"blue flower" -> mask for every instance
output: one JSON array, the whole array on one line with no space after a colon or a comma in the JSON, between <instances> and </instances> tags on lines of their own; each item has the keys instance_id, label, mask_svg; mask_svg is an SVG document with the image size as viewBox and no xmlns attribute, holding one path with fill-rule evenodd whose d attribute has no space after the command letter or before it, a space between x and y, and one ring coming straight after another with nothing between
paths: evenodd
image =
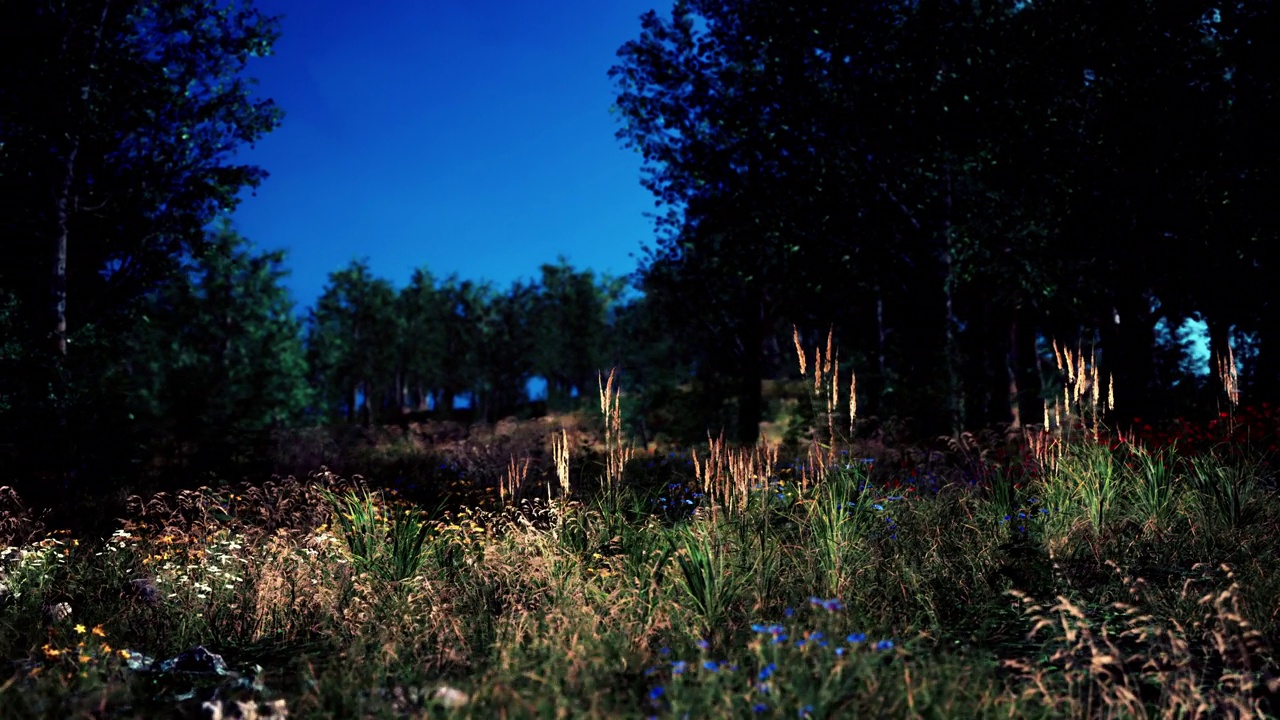
<instances>
[{"instance_id":1,"label":"blue flower","mask_svg":"<svg viewBox=\"0 0 1280 720\"><path fill-rule=\"evenodd\" d=\"M664 696L664 688L661 686L656 686L650 690L649 695L650 700L656 700Z\"/></svg>"},{"instance_id":2,"label":"blue flower","mask_svg":"<svg viewBox=\"0 0 1280 720\"><path fill-rule=\"evenodd\" d=\"M878 642L875 648L880 651L886 651L892 649L894 646L894 641L886 639Z\"/></svg>"},{"instance_id":3,"label":"blue flower","mask_svg":"<svg viewBox=\"0 0 1280 720\"><path fill-rule=\"evenodd\" d=\"M676 661L672 663L672 670L673 674L678 675L682 674L687 668L687 662L683 661Z\"/></svg>"},{"instance_id":4,"label":"blue flower","mask_svg":"<svg viewBox=\"0 0 1280 720\"><path fill-rule=\"evenodd\" d=\"M866 640L866 635L863 633L852 633L846 637L846 641L852 644L860 643Z\"/></svg>"},{"instance_id":5,"label":"blue flower","mask_svg":"<svg viewBox=\"0 0 1280 720\"><path fill-rule=\"evenodd\" d=\"M696 644L699 648L705 650L709 648L709 642L704 639L699 639Z\"/></svg>"},{"instance_id":6,"label":"blue flower","mask_svg":"<svg viewBox=\"0 0 1280 720\"><path fill-rule=\"evenodd\" d=\"M758 677L760 681L768 680L776 671L777 667L775 663L770 663L760 670Z\"/></svg>"},{"instance_id":7,"label":"blue flower","mask_svg":"<svg viewBox=\"0 0 1280 720\"><path fill-rule=\"evenodd\" d=\"M753 707L753 711L757 713L762 713L767 712L769 708L767 704L763 703L756 703Z\"/></svg>"},{"instance_id":8,"label":"blue flower","mask_svg":"<svg viewBox=\"0 0 1280 720\"><path fill-rule=\"evenodd\" d=\"M810 717L814 710L813 705L806 705L798 711L798 717L803 718Z\"/></svg>"},{"instance_id":9,"label":"blue flower","mask_svg":"<svg viewBox=\"0 0 1280 720\"><path fill-rule=\"evenodd\" d=\"M785 617L790 618L794 616L794 609L789 607L784 610Z\"/></svg>"},{"instance_id":10,"label":"blue flower","mask_svg":"<svg viewBox=\"0 0 1280 720\"><path fill-rule=\"evenodd\" d=\"M717 672L719 668L719 664L715 661L704 661L702 665L703 669L712 672Z\"/></svg>"},{"instance_id":11,"label":"blue flower","mask_svg":"<svg viewBox=\"0 0 1280 720\"><path fill-rule=\"evenodd\" d=\"M658 650L660 655L668 655L671 653L671 649L668 647L663 647Z\"/></svg>"},{"instance_id":12,"label":"blue flower","mask_svg":"<svg viewBox=\"0 0 1280 720\"><path fill-rule=\"evenodd\" d=\"M783 633L785 629L782 625L774 624L767 625L761 624L752 624L751 627L754 632L765 634L764 633L776 635Z\"/></svg>"},{"instance_id":13,"label":"blue flower","mask_svg":"<svg viewBox=\"0 0 1280 720\"><path fill-rule=\"evenodd\" d=\"M817 607L821 607L828 612L835 612L843 609L845 605L837 598L827 599L823 599L815 597L809 597L810 604Z\"/></svg>"},{"instance_id":14,"label":"blue flower","mask_svg":"<svg viewBox=\"0 0 1280 720\"><path fill-rule=\"evenodd\" d=\"M843 656L847 650L842 646L835 648L834 652L838 656Z\"/></svg>"}]
</instances>

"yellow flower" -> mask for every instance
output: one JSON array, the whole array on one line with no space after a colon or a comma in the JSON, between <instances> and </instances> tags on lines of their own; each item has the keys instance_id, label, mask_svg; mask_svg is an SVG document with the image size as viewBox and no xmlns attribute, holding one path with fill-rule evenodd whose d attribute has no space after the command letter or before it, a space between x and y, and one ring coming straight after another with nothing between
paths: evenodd
<instances>
[{"instance_id":1,"label":"yellow flower","mask_svg":"<svg viewBox=\"0 0 1280 720\"><path fill-rule=\"evenodd\" d=\"M81 654L78 659L81 664L85 664L91 661L93 659L89 656Z\"/></svg>"},{"instance_id":2,"label":"yellow flower","mask_svg":"<svg viewBox=\"0 0 1280 720\"><path fill-rule=\"evenodd\" d=\"M87 631L85 626L82 624L77 624L74 629L78 634L83 634Z\"/></svg>"},{"instance_id":3,"label":"yellow flower","mask_svg":"<svg viewBox=\"0 0 1280 720\"><path fill-rule=\"evenodd\" d=\"M101 625L97 625L91 630L92 634L101 637L105 637L105 633Z\"/></svg>"}]
</instances>

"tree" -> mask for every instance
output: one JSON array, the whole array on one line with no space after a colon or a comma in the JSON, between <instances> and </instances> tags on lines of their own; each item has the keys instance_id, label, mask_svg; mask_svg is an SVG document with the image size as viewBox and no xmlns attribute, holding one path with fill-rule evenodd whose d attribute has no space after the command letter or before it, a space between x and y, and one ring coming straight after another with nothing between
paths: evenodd
<instances>
[{"instance_id":1,"label":"tree","mask_svg":"<svg viewBox=\"0 0 1280 720\"><path fill-rule=\"evenodd\" d=\"M270 54L278 24L245 2L231 8L215 0L87 0L6 2L0 10L0 190L0 231L7 240L0 256L0 285L16 298L26 362L18 370L31 392L20 397L6 419L20 433L28 429L32 455L70 459L72 438L107 437L120 423L123 398L106 396L101 372L121 361L122 339L137 319L136 301L181 271L181 257L199 256L206 226L218 212L232 209L242 188L255 186L266 176L262 169L230 161L237 147L255 141L278 124L281 115L272 101L254 99L243 73L250 58ZM40 442L52 436L56 448ZM85 426L88 417L103 425Z\"/></svg>"},{"instance_id":2,"label":"tree","mask_svg":"<svg viewBox=\"0 0 1280 720\"><path fill-rule=\"evenodd\" d=\"M605 362L608 338L608 312L621 294L623 282L605 277L598 283L592 271L575 271L562 256L557 265L543 265L532 314L532 330L536 339L534 345L534 371L547 380L549 405L562 408L567 406L572 396L585 397L596 387L597 373L602 370Z\"/></svg>"},{"instance_id":3,"label":"tree","mask_svg":"<svg viewBox=\"0 0 1280 720\"><path fill-rule=\"evenodd\" d=\"M301 336L301 325L293 313L293 303L281 282L286 275L283 251L253 254L247 242L226 221L210 234L209 243L187 272L172 279L150 297L139 328L129 339L132 351L122 370L138 384L130 402L140 433L154 441L152 449L173 452L206 468L218 468L238 460L260 460L268 432L302 423L311 400ZM189 446L195 453L182 452Z\"/></svg>"},{"instance_id":4,"label":"tree","mask_svg":"<svg viewBox=\"0 0 1280 720\"><path fill-rule=\"evenodd\" d=\"M342 415L349 424L359 420L368 426L377 418L382 419L393 410L397 416L400 411L400 399L386 397L397 388L397 362L396 353L401 335L401 317L396 314L396 295L389 281L371 276L367 261L353 261L347 268L330 274L329 281L309 316L306 345L313 381L320 394L324 416L331 418Z\"/></svg>"}]
</instances>

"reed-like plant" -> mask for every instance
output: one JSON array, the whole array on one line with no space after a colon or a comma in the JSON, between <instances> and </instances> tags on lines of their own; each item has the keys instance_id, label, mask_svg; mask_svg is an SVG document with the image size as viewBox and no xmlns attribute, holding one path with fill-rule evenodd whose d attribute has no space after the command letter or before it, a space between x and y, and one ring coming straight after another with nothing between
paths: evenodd
<instances>
[{"instance_id":1,"label":"reed-like plant","mask_svg":"<svg viewBox=\"0 0 1280 720\"><path fill-rule=\"evenodd\" d=\"M808 512L808 528L813 540L814 559L826 592L831 597L841 596L863 561L866 548L860 541L874 522L875 516L865 465L857 464L849 468L836 469L814 488L813 496L806 501Z\"/></svg>"},{"instance_id":2,"label":"reed-like plant","mask_svg":"<svg viewBox=\"0 0 1280 720\"><path fill-rule=\"evenodd\" d=\"M1142 521L1150 528L1165 528L1177 512L1177 469L1175 443L1154 451L1138 444L1127 444L1131 465L1127 475L1131 479L1129 498L1132 507Z\"/></svg>"},{"instance_id":3,"label":"reed-like plant","mask_svg":"<svg viewBox=\"0 0 1280 720\"><path fill-rule=\"evenodd\" d=\"M723 630L730 609L751 578L734 565L729 551L711 523L696 523L678 529L672 537L673 554L680 572L680 583L698 615L704 632Z\"/></svg>"},{"instance_id":4,"label":"reed-like plant","mask_svg":"<svg viewBox=\"0 0 1280 720\"><path fill-rule=\"evenodd\" d=\"M421 511L415 508L389 509L380 493L373 493L364 488L338 495L324 489L323 495L332 507L333 513L357 567L385 580L400 581L413 577L422 567L427 554L423 549L433 525L421 518Z\"/></svg>"},{"instance_id":5,"label":"reed-like plant","mask_svg":"<svg viewBox=\"0 0 1280 720\"><path fill-rule=\"evenodd\" d=\"M1109 521L1120 496L1121 485L1114 456L1107 446L1094 443L1083 443L1076 446L1070 451L1067 472L1076 475L1079 491L1078 495L1084 509L1084 514L1094 532L1100 532Z\"/></svg>"},{"instance_id":6,"label":"reed-like plant","mask_svg":"<svg viewBox=\"0 0 1280 720\"><path fill-rule=\"evenodd\" d=\"M1221 524L1230 529L1238 528L1248 520L1252 503L1260 487L1259 476L1263 469L1254 461L1240 457L1224 457L1216 451L1208 454L1191 458L1188 462L1188 476L1196 493L1202 519Z\"/></svg>"}]
</instances>

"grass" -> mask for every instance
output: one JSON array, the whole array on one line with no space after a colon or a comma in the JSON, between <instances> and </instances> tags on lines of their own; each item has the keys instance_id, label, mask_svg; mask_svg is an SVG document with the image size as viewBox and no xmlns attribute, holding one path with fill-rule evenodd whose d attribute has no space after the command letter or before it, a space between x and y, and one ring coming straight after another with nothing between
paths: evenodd
<instances>
[{"instance_id":1,"label":"grass","mask_svg":"<svg viewBox=\"0 0 1280 720\"><path fill-rule=\"evenodd\" d=\"M631 454L617 430L616 397L602 381L606 433L599 454L555 436L554 450L476 464L401 451L395 466L459 464L449 471L470 485L444 508L416 501L413 492L319 471L303 479L130 498L117 530L102 537L53 531L11 491L0 495L0 717L555 718L565 717L1258 718L1280 714L1280 582L1272 558L1280 557L1280 502L1267 458L1231 451L1199 453L1109 438L1094 425L1080 437L1048 435L999 460L996 453L929 451L927 464L871 458L837 436L856 411L836 423L824 412L808 458L787 464L774 448L732 450L717 440L685 452ZM151 663L199 646L224 657L223 672L162 670ZM825 408L839 408L837 364L815 394Z\"/></svg>"}]
</instances>

